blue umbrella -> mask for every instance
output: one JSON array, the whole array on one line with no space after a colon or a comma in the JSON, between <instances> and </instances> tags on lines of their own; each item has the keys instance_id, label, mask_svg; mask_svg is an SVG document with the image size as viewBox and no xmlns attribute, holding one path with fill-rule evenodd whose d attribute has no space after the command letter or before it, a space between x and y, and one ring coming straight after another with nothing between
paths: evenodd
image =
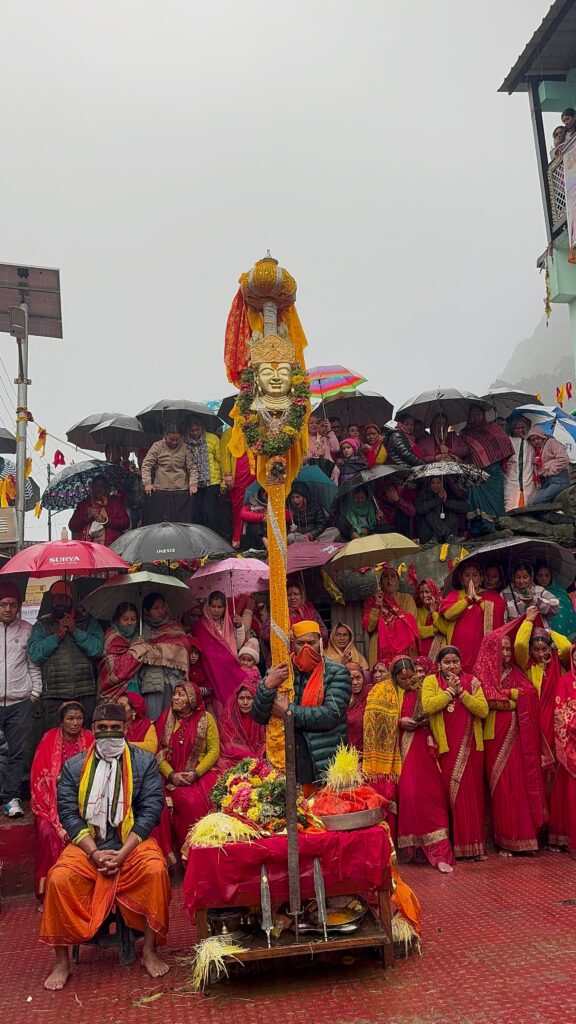
<instances>
[{"instance_id":1,"label":"blue umbrella","mask_svg":"<svg viewBox=\"0 0 576 1024\"><path fill-rule=\"evenodd\" d=\"M295 482L306 484L310 491L311 496L324 508L329 509L337 491L337 487L323 471L318 466L303 466L297 476ZM257 481L248 487L245 492L244 503L246 504L251 496L258 491L260 486Z\"/></svg>"},{"instance_id":2,"label":"blue umbrella","mask_svg":"<svg viewBox=\"0 0 576 1024\"><path fill-rule=\"evenodd\" d=\"M514 415L522 415L529 419L533 426L540 426L545 433L559 441L566 449L570 462L576 464L576 421L573 417L558 406L524 405L514 410Z\"/></svg>"}]
</instances>

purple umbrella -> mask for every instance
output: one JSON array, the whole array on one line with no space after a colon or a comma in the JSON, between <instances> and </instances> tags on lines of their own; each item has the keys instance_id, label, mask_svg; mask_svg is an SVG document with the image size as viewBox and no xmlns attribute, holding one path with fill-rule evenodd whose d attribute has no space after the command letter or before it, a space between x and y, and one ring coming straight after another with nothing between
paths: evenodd
<instances>
[{"instance_id":1,"label":"purple umbrella","mask_svg":"<svg viewBox=\"0 0 576 1024\"><path fill-rule=\"evenodd\" d=\"M288 546L287 569L289 574L298 571L323 565L339 551L344 547L343 543L320 541L309 542L303 541Z\"/></svg>"}]
</instances>

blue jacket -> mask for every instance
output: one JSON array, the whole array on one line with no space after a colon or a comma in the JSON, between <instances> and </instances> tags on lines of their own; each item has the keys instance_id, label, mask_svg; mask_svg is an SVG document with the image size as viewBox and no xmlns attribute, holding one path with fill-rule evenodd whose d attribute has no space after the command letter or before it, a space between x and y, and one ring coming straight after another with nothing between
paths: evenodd
<instances>
[{"instance_id":1,"label":"blue jacket","mask_svg":"<svg viewBox=\"0 0 576 1024\"><path fill-rule=\"evenodd\" d=\"M132 809L134 816L133 832L143 840L149 838L155 826L159 824L164 804L164 792L162 780L154 756L148 752L131 744L127 744L132 763L133 783ZM79 814L78 798L82 766L87 752L81 752L65 762L58 782L57 793L58 816L63 827L73 842L87 827L87 823ZM117 829L109 825L105 840L95 839L97 846L101 849L119 850L122 845Z\"/></svg>"},{"instance_id":2,"label":"blue jacket","mask_svg":"<svg viewBox=\"0 0 576 1024\"><path fill-rule=\"evenodd\" d=\"M312 765L313 782L322 782L329 764L333 757L340 742L346 744L348 740L346 712L349 704L351 692L351 678L346 666L325 658L324 665L324 683L325 691L323 705L316 707L300 706L300 701L309 676L294 669L295 700L290 706L294 714L298 775L298 745L305 744ZM264 680L257 687L252 713L255 720L264 725L268 724L276 692L265 687ZM312 780L298 776L298 781L307 782Z\"/></svg>"}]
</instances>

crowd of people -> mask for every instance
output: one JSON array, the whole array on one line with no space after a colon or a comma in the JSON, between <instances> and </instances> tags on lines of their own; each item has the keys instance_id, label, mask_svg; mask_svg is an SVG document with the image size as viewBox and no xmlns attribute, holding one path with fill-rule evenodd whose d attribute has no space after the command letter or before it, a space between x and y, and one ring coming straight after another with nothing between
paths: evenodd
<instances>
[{"instance_id":1,"label":"crowd of people","mask_svg":"<svg viewBox=\"0 0 576 1024\"><path fill-rule=\"evenodd\" d=\"M488 419L483 407L471 405L466 425L457 433L440 410L431 420L430 429L410 415L400 415L393 429L372 423L343 425L339 418L310 417L308 454L304 465L317 467L324 482L334 484L329 500L308 481L296 479L288 499L285 512L289 541L349 540L369 534L396 531L424 543L444 543L454 538L480 537L498 529L498 517L511 510L550 502L570 484L569 460L564 446L520 413L512 413L507 420ZM132 467L127 473L125 493L112 489L104 474L92 481L91 492L76 509L69 522L73 537L110 544L129 528L165 521L193 523L209 527L230 541L235 549L264 549L267 492L256 484L247 456L233 458L228 447L232 430L226 428L221 437L206 431L199 420L191 419L183 427L170 423L163 438L140 454L140 469L129 463L121 449L108 449L107 459ZM485 474L478 482L465 476L468 465ZM431 466L424 479L410 479L410 471ZM369 481L364 483L365 470L378 470ZM441 464L443 472L434 473L434 464Z\"/></svg>"}]
</instances>

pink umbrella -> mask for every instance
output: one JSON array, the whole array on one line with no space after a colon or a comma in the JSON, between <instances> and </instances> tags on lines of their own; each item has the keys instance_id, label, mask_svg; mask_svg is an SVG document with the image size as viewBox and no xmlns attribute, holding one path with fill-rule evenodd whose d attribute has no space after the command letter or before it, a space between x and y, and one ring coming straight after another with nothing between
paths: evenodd
<instances>
[{"instance_id":1,"label":"pink umbrella","mask_svg":"<svg viewBox=\"0 0 576 1024\"><path fill-rule=\"evenodd\" d=\"M268 589L269 579L269 569L267 564L256 559L238 557L225 559L216 563L206 565L197 571L194 576L189 579L187 584L195 597L206 598L214 591L220 591L234 602L235 597Z\"/></svg>"},{"instance_id":2,"label":"pink umbrella","mask_svg":"<svg viewBox=\"0 0 576 1024\"><path fill-rule=\"evenodd\" d=\"M302 541L288 546L287 568L288 574L298 571L323 565L339 551L344 545L343 543L319 541L310 542Z\"/></svg>"},{"instance_id":3,"label":"pink umbrella","mask_svg":"<svg viewBox=\"0 0 576 1024\"><path fill-rule=\"evenodd\" d=\"M0 570L0 574L26 573L34 577L45 577L62 575L69 576L80 576L93 575L109 571L128 571L129 565L118 555L106 546L85 541L66 540L41 543L32 545L15 554Z\"/></svg>"}]
</instances>

